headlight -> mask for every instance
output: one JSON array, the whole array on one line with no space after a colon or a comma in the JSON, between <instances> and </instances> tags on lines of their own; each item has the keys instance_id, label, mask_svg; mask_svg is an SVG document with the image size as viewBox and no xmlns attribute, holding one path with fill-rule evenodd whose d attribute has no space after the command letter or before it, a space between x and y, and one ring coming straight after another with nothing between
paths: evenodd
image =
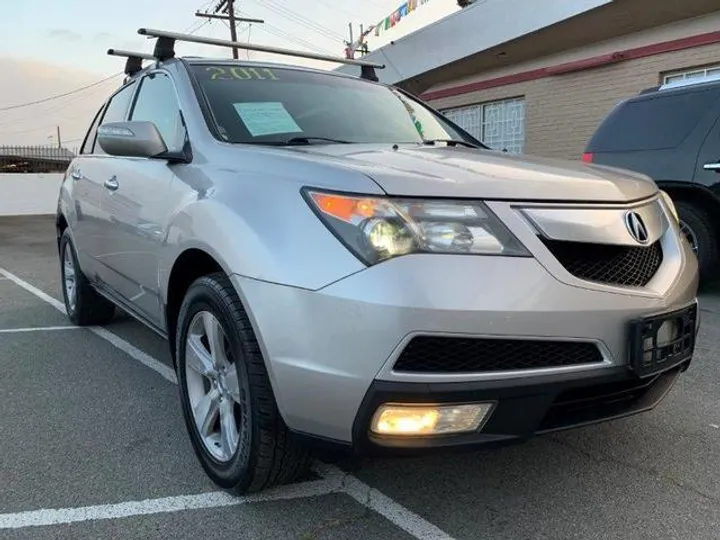
<instances>
[{"instance_id":1,"label":"headlight","mask_svg":"<svg viewBox=\"0 0 720 540\"><path fill-rule=\"evenodd\" d=\"M482 202L461 202L349 196L309 190L304 195L326 225L356 256L369 265L397 256L413 253L430 253L517 256L531 256L527 250Z\"/></svg>"},{"instance_id":2,"label":"headlight","mask_svg":"<svg viewBox=\"0 0 720 540\"><path fill-rule=\"evenodd\" d=\"M677 222L679 222L679 216L675 207L674 203L670 197L665 191L661 190L660 192L666 205L667 205L671 212Z\"/></svg>"}]
</instances>

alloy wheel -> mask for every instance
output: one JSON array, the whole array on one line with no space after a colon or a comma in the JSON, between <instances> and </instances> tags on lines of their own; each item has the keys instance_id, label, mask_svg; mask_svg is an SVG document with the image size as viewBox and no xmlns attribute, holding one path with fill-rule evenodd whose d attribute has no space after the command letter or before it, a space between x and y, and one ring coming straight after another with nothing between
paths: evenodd
<instances>
[{"instance_id":1,"label":"alloy wheel","mask_svg":"<svg viewBox=\"0 0 720 540\"><path fill-rule=\"evenodd\" d=\"M66 243L63 259L63 282L68 306L71 311L74 311L76 306L77 284L77 279L74 261L71 251L70 245Z\"/></svg>"},{"instance_id":2,"label":"alloy wheel","mask_svg":"<svg viewBox=\"0 0 720 540\"><path fill-rule=\"evenodd\" d=\"M697 236L690 226L686 223L681 220L679 224L680 226L680 231L689 243L692 250L697 256L698 253L698 248L699 248Z\"/></svg>"},{"instance_id":3,"label":"alloy wheel","mask_svg":"<svg viewBox=\"0 0 720 540\"><path fill-rule=\"evenodd\" d=\"M225 463L231 460L237 451L240 435L238 420L242 420L241 398L236 364L233 358L227 338L218 319L209 311L201 311L194 316L190 324L186 340L185 359L187 394L197 430L205 448L215 460Z\"/></svg>"}]
</instances>

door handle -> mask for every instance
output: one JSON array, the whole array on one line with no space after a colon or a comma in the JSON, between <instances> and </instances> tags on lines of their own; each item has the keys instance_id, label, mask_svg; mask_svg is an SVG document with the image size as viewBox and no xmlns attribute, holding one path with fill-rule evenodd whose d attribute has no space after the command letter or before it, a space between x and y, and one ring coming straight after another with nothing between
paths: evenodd
<instances>
[{"instance_id":1,"label":"door handle","mask_svg":"<svg viewBox=\"0 0 720 540\"><path fill-rule=\"evenodd\" d=\"M82 179L82 171L78 168L79 169L74 169L71 174L71 176L74 180L78 181L78 180Z\"/></svg>"},{"instance_id":2,"label":"door handle","mask_svg":"<svg viewBox=\"0 0 720 540\"><path fill-rule=\"evenodd\" d=\"M709 163L705 164L703 168L710 171L720 172L720 162L712 162L714 163Z\"/></svg>"},{"instance_id":3,"label":"door handle","mask_svg":"<svg viewBox=\"0 0 720 540\"><path fill-rule=\"evenodd\" d=\"M104 184L105 188L106 188L111 191L115 191L119 188L119 184L116 177L112 175L112 177L106 180Z\"/></svg>"}]
</instances>

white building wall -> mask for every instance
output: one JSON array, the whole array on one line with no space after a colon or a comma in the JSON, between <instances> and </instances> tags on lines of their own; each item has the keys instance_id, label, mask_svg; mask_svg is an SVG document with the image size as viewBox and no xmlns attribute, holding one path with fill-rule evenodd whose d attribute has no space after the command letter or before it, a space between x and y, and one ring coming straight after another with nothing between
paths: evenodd
<instances>
[{"instance_id":1,"label":"white building wall","mask_svg":"<svg viewBox=\"0 0 720 540\"><path fill-rule=\"evenodd\" d=\"M655 44L659 42L676 40L700 34L717 31L720 27L720 10L716 13L697 17L629 34L609 40L569 50L556 54L498 69L485 71L478 75L458 79L430 87L423 92L428 93L473 83L546 67L572 62L629 49Z\"/></svg>"},{"instance_id":2,"label":"white building wall","mask_svg":"<svg viewBox=\"0 0 720 540\"><path fill-rule=\"evenodd\" d=\"M385 69L377 70L378 77L383 83L392 84L406 80L495 46L523 36L612 2L612 0L480 0L474 4L410 34L368 55L363 59L387 65ZM336 71L357 74L357 66L343 66Z\"/></svg>"},{"instance_id":3,"label":"white building wall","mask_svg":"<svg viewBox=\"0 0 720 540\"><path fill-rule=\"evenodd\" d=\"M54 214L57 207L58 196L63 175L59 173L50 173L46 174L0 174L0 216Z\"/></svg>"}]
</instances>

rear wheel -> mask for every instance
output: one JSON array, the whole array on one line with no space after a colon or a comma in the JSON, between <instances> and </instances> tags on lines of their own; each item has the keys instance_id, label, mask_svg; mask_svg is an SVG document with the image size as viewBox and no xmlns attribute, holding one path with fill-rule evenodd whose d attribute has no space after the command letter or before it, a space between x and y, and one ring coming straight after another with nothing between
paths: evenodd
<instances>
[{"instance_id":1,"label":"rear wheel","mask_svg":"<svg viewBox=\"0 0 720 540\"><path fill-rule=\"evenodd\" d=\"M217 485L240 494L257 491L301 478L306 474L311 463L310 453L286 426L279 413L261 352L246 313L231 283L224 274L217 273L197 279L188 290L180 310L176 338L177 370L184 418L194 450L207 474Z\"/></svg>"},{"instance_id":2,"label":"rear wheel","mask_svg":"<svg viewBox=\"0 0 720 540\"><path fill-rule=\"evenodd\" d=\"M106 324L113 318L116 306L97 293L79 267L77 255L67 228L61 236L60 245L61 277L63 294L66 311L69 318L74 324L81 326Z\"/></svg>"},{"instance_id":3,"label":"rear wheel","mask_svg":"<svg viewBox=\"0 0 720 540\"><path fill-rule=\"evenodd\" d=\"M680 219L680 230L697 256L701 280L707 281L714 280L720 258L720 252L718 245L717 229L712 218L704 209L685 201L678 201L675 203Z\"/></svg>"}]
</instances>

